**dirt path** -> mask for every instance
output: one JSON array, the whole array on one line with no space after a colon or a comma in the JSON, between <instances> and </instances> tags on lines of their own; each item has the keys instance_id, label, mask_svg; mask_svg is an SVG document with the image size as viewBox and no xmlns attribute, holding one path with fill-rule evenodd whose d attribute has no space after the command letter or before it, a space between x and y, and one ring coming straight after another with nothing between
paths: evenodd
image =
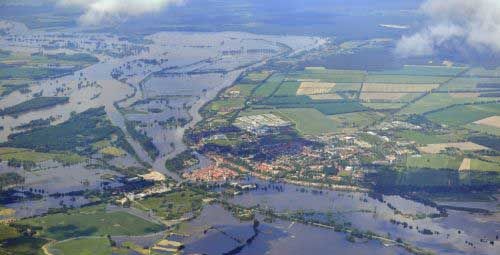
<instances>
[{"instance_id":1,"label":"dirt path","mask_svg":"<svg viewBox=\"0 0 500 255\"><path fill-rule=\"evenodd\" d=\"M465 171L470 170L471 164L471 159L469 158L464 158L458 170L461 171Z\"/></svg>"},{"instance_id":2,"label":"dirt path","mask_svg":"<svg viewBox=\"0 0 500 255\"><path fill-rule=\"evenodd\" d=\"M52 240L46 244L42 246L42 250L44 254L49 255L56 255L52 253L51 253L48 247L53 244L57 242L54 240Z\"/></svg>"}]
</instances>

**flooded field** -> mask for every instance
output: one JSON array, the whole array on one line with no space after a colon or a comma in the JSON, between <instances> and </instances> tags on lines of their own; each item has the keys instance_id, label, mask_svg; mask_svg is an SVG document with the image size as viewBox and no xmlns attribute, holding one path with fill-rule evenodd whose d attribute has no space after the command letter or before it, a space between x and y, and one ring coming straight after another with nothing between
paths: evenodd
<instances>
[{"instance_id":1,"label":"flooded field","mask_svg":"<svg viewBox=\"0 0 500 255\"><path fill-rule=\"evenodd\" d=\"M487 242L481 242L481 239L496 240L500 227L499 220L498 201L491 215L472 214L467 212L449 210L449 215L445 217L433 218L426 217L422 218L418 215L428 215L439 212L436 209L398 196L383 196L383 202L373 198L364 193L329 191L324 190L320 193L311 189L287 184L261 183L260 186L268 188L249 192L234 198L230 201L247 207L258 205L269 208L281 213L301 211L319 213L318 218L330 213L336 221L351 223L354 227L364 231L370 230L376 233L385 234L389 233L394 238L398 237L410 242L417 246L429 249L442 254L454 254L462 252L480 254L496 254L500 248ZM424 229L432 231L429 235L422 233ZM473 246L468 245L465 241L472 242ZM272 187L279 186L279 190Z\"/></svg>"}]
</instances>

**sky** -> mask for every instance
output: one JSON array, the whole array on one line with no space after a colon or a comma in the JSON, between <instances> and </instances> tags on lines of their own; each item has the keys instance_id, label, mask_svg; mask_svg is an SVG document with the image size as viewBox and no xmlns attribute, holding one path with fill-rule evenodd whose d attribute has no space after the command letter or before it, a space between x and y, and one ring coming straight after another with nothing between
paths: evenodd
<instances>
[{"instance_id":1,"label":"sky","mask_svg":"<svg viewBox=\"0 0 500 255\"><path fill-rule=\"evenodd\" d=\"M422 29L414 34L403 36L397 43L396 51L399 55L406 56L414 56L433 55L439 47L455 47L457 51L461 47L471 47L483 52L487 52L500 53L500 0L427 0L420 6L420 11L426 18L426 23Z\"/></svg>"},{"instance_id":2,"label":"sky","mask_svg":"<svg viewBox=\"0 0 500 255\"><path fill-rule=\"evenodd\" d=\"M125 19L129 17L145 15L149 13L157 13L172 5L182 5L186 0L58 0L58 4L62 6L75 6L83 9L84 13L79 18L80 25L91 26L99 25L105 22L113 22L119 20Z\"/></svg>"}]
</instances>

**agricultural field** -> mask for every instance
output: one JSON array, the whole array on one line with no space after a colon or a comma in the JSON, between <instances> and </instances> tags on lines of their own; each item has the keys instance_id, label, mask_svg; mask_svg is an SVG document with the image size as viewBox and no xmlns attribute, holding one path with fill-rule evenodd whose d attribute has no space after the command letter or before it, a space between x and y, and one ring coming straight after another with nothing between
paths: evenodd
<instances>
[{"instance_id":1,"label":"agricultural field","mask_svg":"<svg viewBox=\"0 0 500 255\"><path fill-rule=\"evenodd\" d=\"M365 71L355 70L344 70L322 69L308 69L300 72L296 72L288 74L287 79L288 80L302 81L315 80L323 82L344 83L360 83L364 80L366 73Z\"/></svg>"},{"instance_id":2,"label":"agricultural field","mask_svg":"<svg viewBox=\"0 0 500 255\"><path fill-rule=\"evenodd\" d=\"M444 109L440 111L430 113L425 116L432 121L443 125L454 126L461 126L468 123L477 122L474 124L480 124L489 123L489 120L481 121L483 119L499 114L500 110L500 103L493 104L488 104L466 105L459 105Z\"/></svg>"},{"instance_id":3,"label":"agricultural field","mask_svg":"<svg viewBox=\"0 0 500 255\"><path fill-rule=\"evenodd\" d=\"M487 102L496 101L496 98L465 98L455 97L449 94L445 93L431 93L418 100L407 107L402 109L399 113L400 115L405 114L423 114L428 112L437 110L454 105L459 104L472 103Z\"/></svg>"},{"instance_id":4,"label":"agricultural field","mask_svg":"<svg viewBox=\"0 0 500 255\"><path fill-rule=\"evenodd\" d=\"M406 105L405 103L375 103L369 102L371 103L362 103L362 105L371 109L376 110L394 110L399 109Z\"/></svg>"},{"instance_id":5,"label":"agricultural field","mask_svg":"<svg viewBox=\"0 0 500 255\"><path fill-rule=\"evenodd\" d=\"M366 77L365 82L368 83L386 83L403 84L407 83L408 84L440 84L445 82L451 79L451 77L439 76L423 76L401 75L385 75L371 74Z\"/></svg>"},{"instance_id":6,"label":"agricultural field","mask_svg":"<svg viewBox=\"0 0 500 255\"><path fill-rule=\"evenodd\" d=\"M499 172L500 170L500 163L496 162L489 162L481 160L476 159L472 159L470 165L470 170L489 171L494 171Z\"/></svg>"},{"instance_id":7,"label":"agricultural field","mask_svg":"<svg viewBox=\"0 0 500 255\"><path fill-rule=\"evenodd\" d=\"M467 71L465 75L468 76L489 77L500 77L500 67L498 67L495 69L487 69L479 67L475 67L477 68L472 68L468 71Z\"/></svg>"},{"instance_id":8,"label":"agricultural field","mask_svg":"<svg viewBox=\"0 0 500 255\"><path fill-rule=\"evenodd\" d=\"M234 86L233 86L225 91L224 96L229 97L249 97L252 95L252 91L259 85L256 84L238 84Z\"/></svg>"},{"instance_id":9,"label":"agricultural field","mask_svg":"<svg viewBox=\"0 0 500 255\"><path fill-rule=\"evenodd\" d=\"M415 84L407 83L403 84L389 83L364 83L363 85L362 92L427 92L432 90L438 87L440 85L438 84Z\"/></svg>"},{"instance_id":10,"label":"agricultural field","mask_svg":"<svg viewBox=\"0 0 500 255\"><path fill-rule=\"evenodd\" d=\"M496 136L500 136L500 128L498 128L486 125L482 125L473 123L468 123L470 124L465 125L466 128L472 130L482 133Z\"/></svg>"},{"instance_id":11,"label":"agricultural field","mask_svg":"<svg viewBox=\"0 0 500 255\"><path fill-rule=\"evenodd\" d=\"M301 82L301 83L297 91L296 90L296 95L313 95L326 94L330 92L336 85L336 83L326 82Z\"/></svg>"},{"instance_id":12,"label":"agricultural field","mask_svg":"<svg viewBox=\"0 0 500 255\"><path fill-rule=\"evenodd\" d=\"M413 141L419 144L423 144L442 143L457 142L464 139L466 133L454 132L445 134L433 133L428 133L419 131L409 130L405 130L401 131L395 132L395 136L400 139L407 141Z\"/></svg>"},{"instance_id":13,"label":"agricultural field","mask_svg":"<svg viewBox=\"0 0 500 255\"><path fill-rule=\"evenodd\" d=\"M402 69L388 70L374 72L370 72L370 74L385 75L399 75L432 76L455 76L467 70L467 67L458 67L436 66L414 65L405 65Z\"/></svg>"},{"instance_id":14,"label":"agricultural field","mask_svg":"<svg viewBox=\"0 0 500 255\"><path fill-rule=\"evenodd\" d=\"M424 93L417 93L395 92L387 93L375 92L364 92L360 94L360 99L364 101L365 102L386 102L390 103L395 102L409 102L417 98L423 94Z\"/></svg>"},{"instance_id":15,"label":"agricultural field","mask_svg":"<svg viewBox=\"0 0 500 255\"><path fill-rule=\"evenodd\" d=\"M367 108L355 101L337 100L321 99L323 100L314 100L309 96L294 96L290 97L275 97L264 100L258 103L263 104L259 106L283 108L314 108L326 115L331 115L345 113L364 111L368 109Z\"/></svg>"},{"instance_id":16,"label":"agricultural field","mask_svg":"<svg viewBox=\"0 0 500 255\"><path fill-rule=\"evenodd\" d=\"M452 92L463 91L468 92L473 91L478 92L482 92L494 90L498 91L500 88L500 77L496 78L488 78L466 77L457 77L444 84L437 91L447 91Z\"/></svg>"},{"instance_id":17,"label":"agricultural field","mask_svg":"<svg viewBox=\"0 0 500 255\"><path fill-rule=\"evenodd\" d=\"M462 162L462 158L440 154L422 154L424 155L407 157L406 163L406 167L412 169L410 168L421 169L425 168L432 169L448 169L457 170L460 166Z\"/></svg>"},{"instance_id":18,"label":"agricultural field","mask_svg":"<svg viewBox=\"0 0 500 255\"><path fill-rule=\"evenodd\" d=\"M87 237L83 238L78 238L61 241L51 245L47 248L54 254L67 255L108 255L112 253L111 245L109 240L105 237Z\"/></svg>"},{"instance_id":19,"label":"agricultural field","mask_svg":"<svg viewBox=\"0 0 500 255\"><path fill-rule=\"evenodd\" d=\"M267 71L264 71L260 72L251 72L246 75L240 82L243 83L250 83L254 84L259 83L267 79L271 74L272 73Z\"/></svg>"},{"instance_id":20,"label":"agricultural field","mask_svg":"<svg viewBox=\"0 0 500 255\"><path fill-rule=\"evenodd\" d=\"M367 110L367 108L366 108L357 102L333 102L329 103L317 103L312 106L321 112L326 115L332 115L346 113L355 112L359 112Z\"/></svg>"},{"instance_id":21,"label":"agricultural field","mask_svg":"<svg viewBox=\"0 0 500 255\"><path fill-rule=\"evenodd\" d=\"M336 83L335 87L334 87L329 91L332 92L339 92L350 91L354 91L358 92L361 88L361 83Z\"/></svg>"},{"instance_id":22,"label":"agricultural field","mask_svg":"<svg viewBox=\"0 0 500 255\"><path fill-rule=\"evenodd\" d=\"M439 143L427 144L426 146L422 147L418 147L418 150L423 153L430 154L437 154L444 151L448 148L453 148L458 149L462 151L473 151L488 150L490 149L481 145L470 142L458 142L456 143Z\"/></svg>"},{"instance_id":23,"label":"agricultural field","mask_svg":"<svg viewBox=\"0 0 500 255\"><path fill-rule=\"evenodd\" d=\"M262 84L257 88L254 94L255 97L270 97L280 86L284 78L285 77L281 74L274 74L269 78Z\"/></svg>"},{"instance_id":24,"label":"agricultural field","mask_svg":"<svg viewBox=\"0 0 500 255\"><path fill-rule=\"evenodd\" d=\"M43 228L38 232L38 236L52 239L59 240L84 236L126 235L142 235L162 231L164 227L150 222L138 217L122 211L114 212L106 212L105 205L95 206L72 210L67 213L50 214L46 216L18 221L21 224L28 224L32 226L37 226Z\"/></svg>"},{"instance_id":25,"label":"agricultural field","mask_svg":"<svg viewBox=\"0 0 500 255\"><path fill-rule=\"evenodd\" d=\"M301 84L300 82L292 82L288 81L282 83L279 88L274 94L274 96L278 97L287 96L295 96Z\"/></svg>"},{"instance_id":26,"label":"agricultural field","mask_svg":"<svg viewBox=\"0 0 500 255\"><path fill-rule=\"evenodd\" d=\"M341 126L345 128L363 128L372 125L383 118L385 116L380 113L368 111L363 112L359 112L349 113L344 114L330 115L330 119L337 123Z\"/></svg>"},{"instance_id":27,"label":"agricultural field","mask_svg":"<svg viewBox=\"0 0 500 255\"><path fill-rule=\"evenodd\" d=\"M226 99L225 99L214 101L210 103L208 109L213 112L220 112L222 113L231 111L235 109L240 109L244 107L245 103L245 99L241 98L228 98Z\"/></svg>"},{"instance_id":28,"label":"agricultural field","mask_svg":"<svg viewBox=\"0 0 500 255\"><path fill-rule=\"evenodd\" d=\"M500 128L500 116L496 115L494 116L488 117L474 122L474 124L482 125L496 128ZM500 110L496 112L494 113L497 114L500 112Z\"/></svg>"},{"instance_id":29,"label":"agricultural field","mask_svg":"<svg viewBox=\"0 0 500 255\"><path fill-rule=\"evenodd\" d=\"M340 127L333 121L319 111L315 109L311 108L293 108L288 109L284 108L278 110L279 114L287 119L291 121L295 124L295 128L302 134L307 135L319 135L327 133L333 133L338 131Z\"/></svg>"},{"instance_id":30,"label":"agricultural field","mask_svg":"<svg viewBox=\"0 0 500 255\"><path fill-rule=\"evenodd\" d=\"M340 100L344 99L342 96L336 93L330 93L326 94L321 94L309 95L309 99L310 98L313 100L321 101L322 100Z\"/></svg>"}]
</instances>

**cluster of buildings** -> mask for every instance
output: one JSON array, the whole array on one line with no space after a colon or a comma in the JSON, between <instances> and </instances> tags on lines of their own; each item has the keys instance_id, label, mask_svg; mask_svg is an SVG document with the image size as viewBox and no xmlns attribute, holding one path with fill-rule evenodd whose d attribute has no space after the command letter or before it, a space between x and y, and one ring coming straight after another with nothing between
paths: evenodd
<instances>
[{"instance_id":1,"label":"cluster of buildings","mask_svg":"<svg viewBox=\"0 0 500 255\"><path fill-rule=\"evenodd\" d=\"M397 129L402 129L417 130L421 130L422 128L423 127L406 122L400 121L394 120L396 121L388 122L383 122L376 126L375 129L386 131L386 130Z\"/></svg>"},{"instance_id":2,"label":"cluster of buildings","mask_svg":"<svg viewBox=\"0 0 500 255\"><path fill-rule=\"evenodd\" d=\"M279 132L283 129L292 126L292 123L281 118L273 114L261 114L259 115L245 116L237 118L234 124L237 127L248 132L252 133L256 135L266 135Z\"/></svg>"},{"instance_id":3,"label":"cluster of buildings","mask_svg":"<svg viewBox=\"0 0 500 255\"><path fill-rule=\"evenodd\" d=\"M163 183L164 184L158 185L156 185L150 188L144 190L138 193L129 192L131 193L125 193L123 198L117 200L116 202L121 205L123 205L129 202L142 199L153 195L165 193L169 192L173 189L172 188L168 186Z\"/></svg>"},{"instance_id":4,"label":"cluster of buildings","mask_svg":"<svg viewBox=\"0 0 500 255\"><path fill-rule=\"evenodd\" d=\"M183 174L183 178L193 181L217 182L226 181L233 179L239 176L237 172L228 168L221 166L218 164L211 164L211 165L192 172Z\"/></svg>"}]
</instances>

